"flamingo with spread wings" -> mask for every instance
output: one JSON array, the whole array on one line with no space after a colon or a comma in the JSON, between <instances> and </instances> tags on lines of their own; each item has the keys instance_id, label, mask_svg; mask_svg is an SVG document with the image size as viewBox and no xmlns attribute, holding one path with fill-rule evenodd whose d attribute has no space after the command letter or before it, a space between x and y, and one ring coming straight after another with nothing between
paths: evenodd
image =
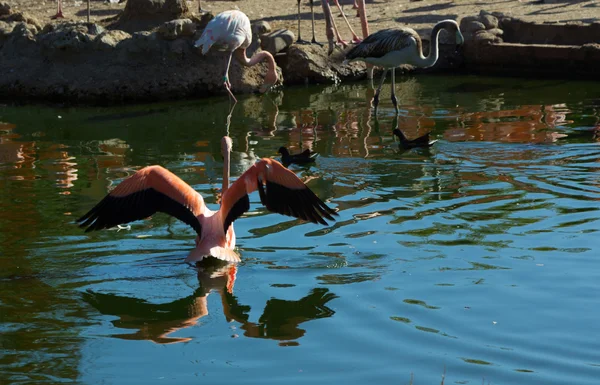
<instances>
[{"instance_id":1,"label":"flamingo with spread wings","mask_svg":"<svg viewBox=\"0 0 600 385\"><path fill-rule=\"evenodd\" d=\"M99 230L146 218L157 212L163 212L175 217L192 227L197 233L196 246L188 255L186 262L200 261L208 256L231 262L239 262L240 258L234 250L235 244L235 234L232 223L251 208L248 194L258 190L261 202L270 211L316 223L327 225L325 219L334 220L333 215L338 215L312 192L295 174L273 159L263 158L248 169L229 187L230 154L233 143L229 137L224 137L221 142L224 159L223 189L220 210L212 211L206 207L202 196L177 176L161 166L156 165L145 167L123 181L101 201L87 213L77 220L88 231Z\"/></svg>"}]
</instances>

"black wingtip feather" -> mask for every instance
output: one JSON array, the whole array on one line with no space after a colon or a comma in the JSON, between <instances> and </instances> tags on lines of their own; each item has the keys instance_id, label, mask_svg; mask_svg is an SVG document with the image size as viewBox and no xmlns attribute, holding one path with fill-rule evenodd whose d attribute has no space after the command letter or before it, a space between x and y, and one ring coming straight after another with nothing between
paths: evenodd
<instances>
[{"instance_id":1,"label":"black wingtip feather","mask_svg":"<svg viewBox=\"0 0 600 385\"><path fill-rule=\"evenodd\" d=\"M259 195L262 203L270 211L285 215L292 216L307 221L324 225L328 225L324 218L331 220L335 220L332 215L336 213L323 202L307 187L300 189L291 189L268 180L265 187L259 179L258 184Z\"/></svg>"},{"instance_id":2,"label":"black wingtip feather","mask_svg":"<svg viewBox=\"0 0 600 385\"><path fill-rule=\"evenodd\" d=\"M151 188L149 188L121 197L116 197L109 194L87 213L80 217L76 222L81 222L78 227L85 228L85 233L113 227L119 225L146 218L157 212L164 212L182 221L190 226L200 235L201 233L201 226L194 214L185 206L169 197Z\"/></svg>"}]
</instances>

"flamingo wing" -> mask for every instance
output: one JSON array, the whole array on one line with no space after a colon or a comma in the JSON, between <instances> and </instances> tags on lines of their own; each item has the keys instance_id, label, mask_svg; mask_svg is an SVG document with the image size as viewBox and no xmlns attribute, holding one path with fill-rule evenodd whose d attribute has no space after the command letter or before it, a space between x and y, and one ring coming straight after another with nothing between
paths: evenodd
<instances>
[{"instance_id":1,"label":"flamingo wing","mask_svg":"<svg viewBox=\"0 0 600 385\"><path fill-rule=\"evenodd\" d=\"M357 45L350 50L346 55L346 60L350 60L360 58L380 58L392 51L398 51L416 43L419 49L421 45L421 40L419 36L413 29L407 28L401 28L399 29L384 29L370 35Z\"/></svg>"},{"instance_id":2,"label":"flamingo wing","mask_svg":"<svg viewBox=\"0 0 600 385\"><path fill-rule=\"evenodd\" d=\"M150 166L142 169L123 181L111 192L87 213L77 220L82 228L86 227L86 232L113 227L117 225L146 218L157 212L164 212L182 221L190 226L200 235L201 231L201 225L197 218L205 209L203 198L185 182L171 172L160 166Z\"/></svg>"},{"instance_id":3,"label":"flamingo wing","mask_svg":"<svg viewBox=\"0 0 600 385\"><path fill-rule=\"evenodd\" d=\"M221 209L224 216L224 231L226 232L230 225L245 212L249 210L250 205L248 194L258 190L261 201L269 211L305 220L313 223L328 224L325 219L334 220L333 216L338 214L320 199L291 171L274 159L263 158L240 176L223 195Z\"/></svg>"}]
</instances>

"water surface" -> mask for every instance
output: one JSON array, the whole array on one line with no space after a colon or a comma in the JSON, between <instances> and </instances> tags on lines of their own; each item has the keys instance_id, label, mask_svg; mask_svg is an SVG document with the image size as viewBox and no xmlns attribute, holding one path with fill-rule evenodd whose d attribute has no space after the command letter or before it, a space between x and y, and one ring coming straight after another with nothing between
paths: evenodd
<instances>
[{"instance_id":1,"label":"water surface","mask_svg":"<svg viewBox=\"0 0 600 385\"><path fill-rule=\"evenodd\" d=\"M241 97L226 127L229 106L225 98L109 108L40 106L0 106L0 382L14 384L74 382L83 384L236 383L397 383L435 384L465 384L597 384L600 375L598 234L600 211L600 151L595 130L600 129L599 83L491 78L435 76L403 79L397 86L402 111L395 120L387 86L383 93L378 120L368 112L373 90L365 83L328 87L293 88L263 96ZM282 144L297 152L307 147L321 154L314 166L292 168L318 196L339 212L338 221L325 227L266 212L256 193L251 195L251 210L235 224L242 264L197 268L182 262L193 245L194 230L162 213L122 228L86 234L73 223L124 178L147 164L163 164L195 188L215 209L223 171L219 139L228 132L234 143L232 175L235 179L259 157L274 157ZM390 133L398 125L410 139L428 132L438 141L432 148L404 150Z\"/></svg>"}]
</instances>

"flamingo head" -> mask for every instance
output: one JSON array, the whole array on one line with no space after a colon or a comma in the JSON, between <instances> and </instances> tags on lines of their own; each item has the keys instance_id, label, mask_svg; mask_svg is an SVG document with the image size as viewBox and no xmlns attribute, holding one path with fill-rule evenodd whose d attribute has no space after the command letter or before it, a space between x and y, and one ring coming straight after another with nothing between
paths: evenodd
<instances>
[{"instance_id":1,"label":"flamingo head","mask_svg":"<svg viewBox=\"0 0 600 385\"><path fill-rule=\"evenodd\" d=\"M221 141L221 151L223 156L224 156L232 151L232 140L230 137L226 136L224 136Z\"/></svg>"},{"instance_id":2,"label":"flamingo head","mask_svg":"<svg viewBox=\"0 0 600 385\"><path fill-rule=\"evenodd\" d=\"M264 93L268 91L278 82L279 78L276 71L275 67L271 68L270 66L265 77L263 85L260 88L260 93Z\"/></svg>"}]
</instances>

